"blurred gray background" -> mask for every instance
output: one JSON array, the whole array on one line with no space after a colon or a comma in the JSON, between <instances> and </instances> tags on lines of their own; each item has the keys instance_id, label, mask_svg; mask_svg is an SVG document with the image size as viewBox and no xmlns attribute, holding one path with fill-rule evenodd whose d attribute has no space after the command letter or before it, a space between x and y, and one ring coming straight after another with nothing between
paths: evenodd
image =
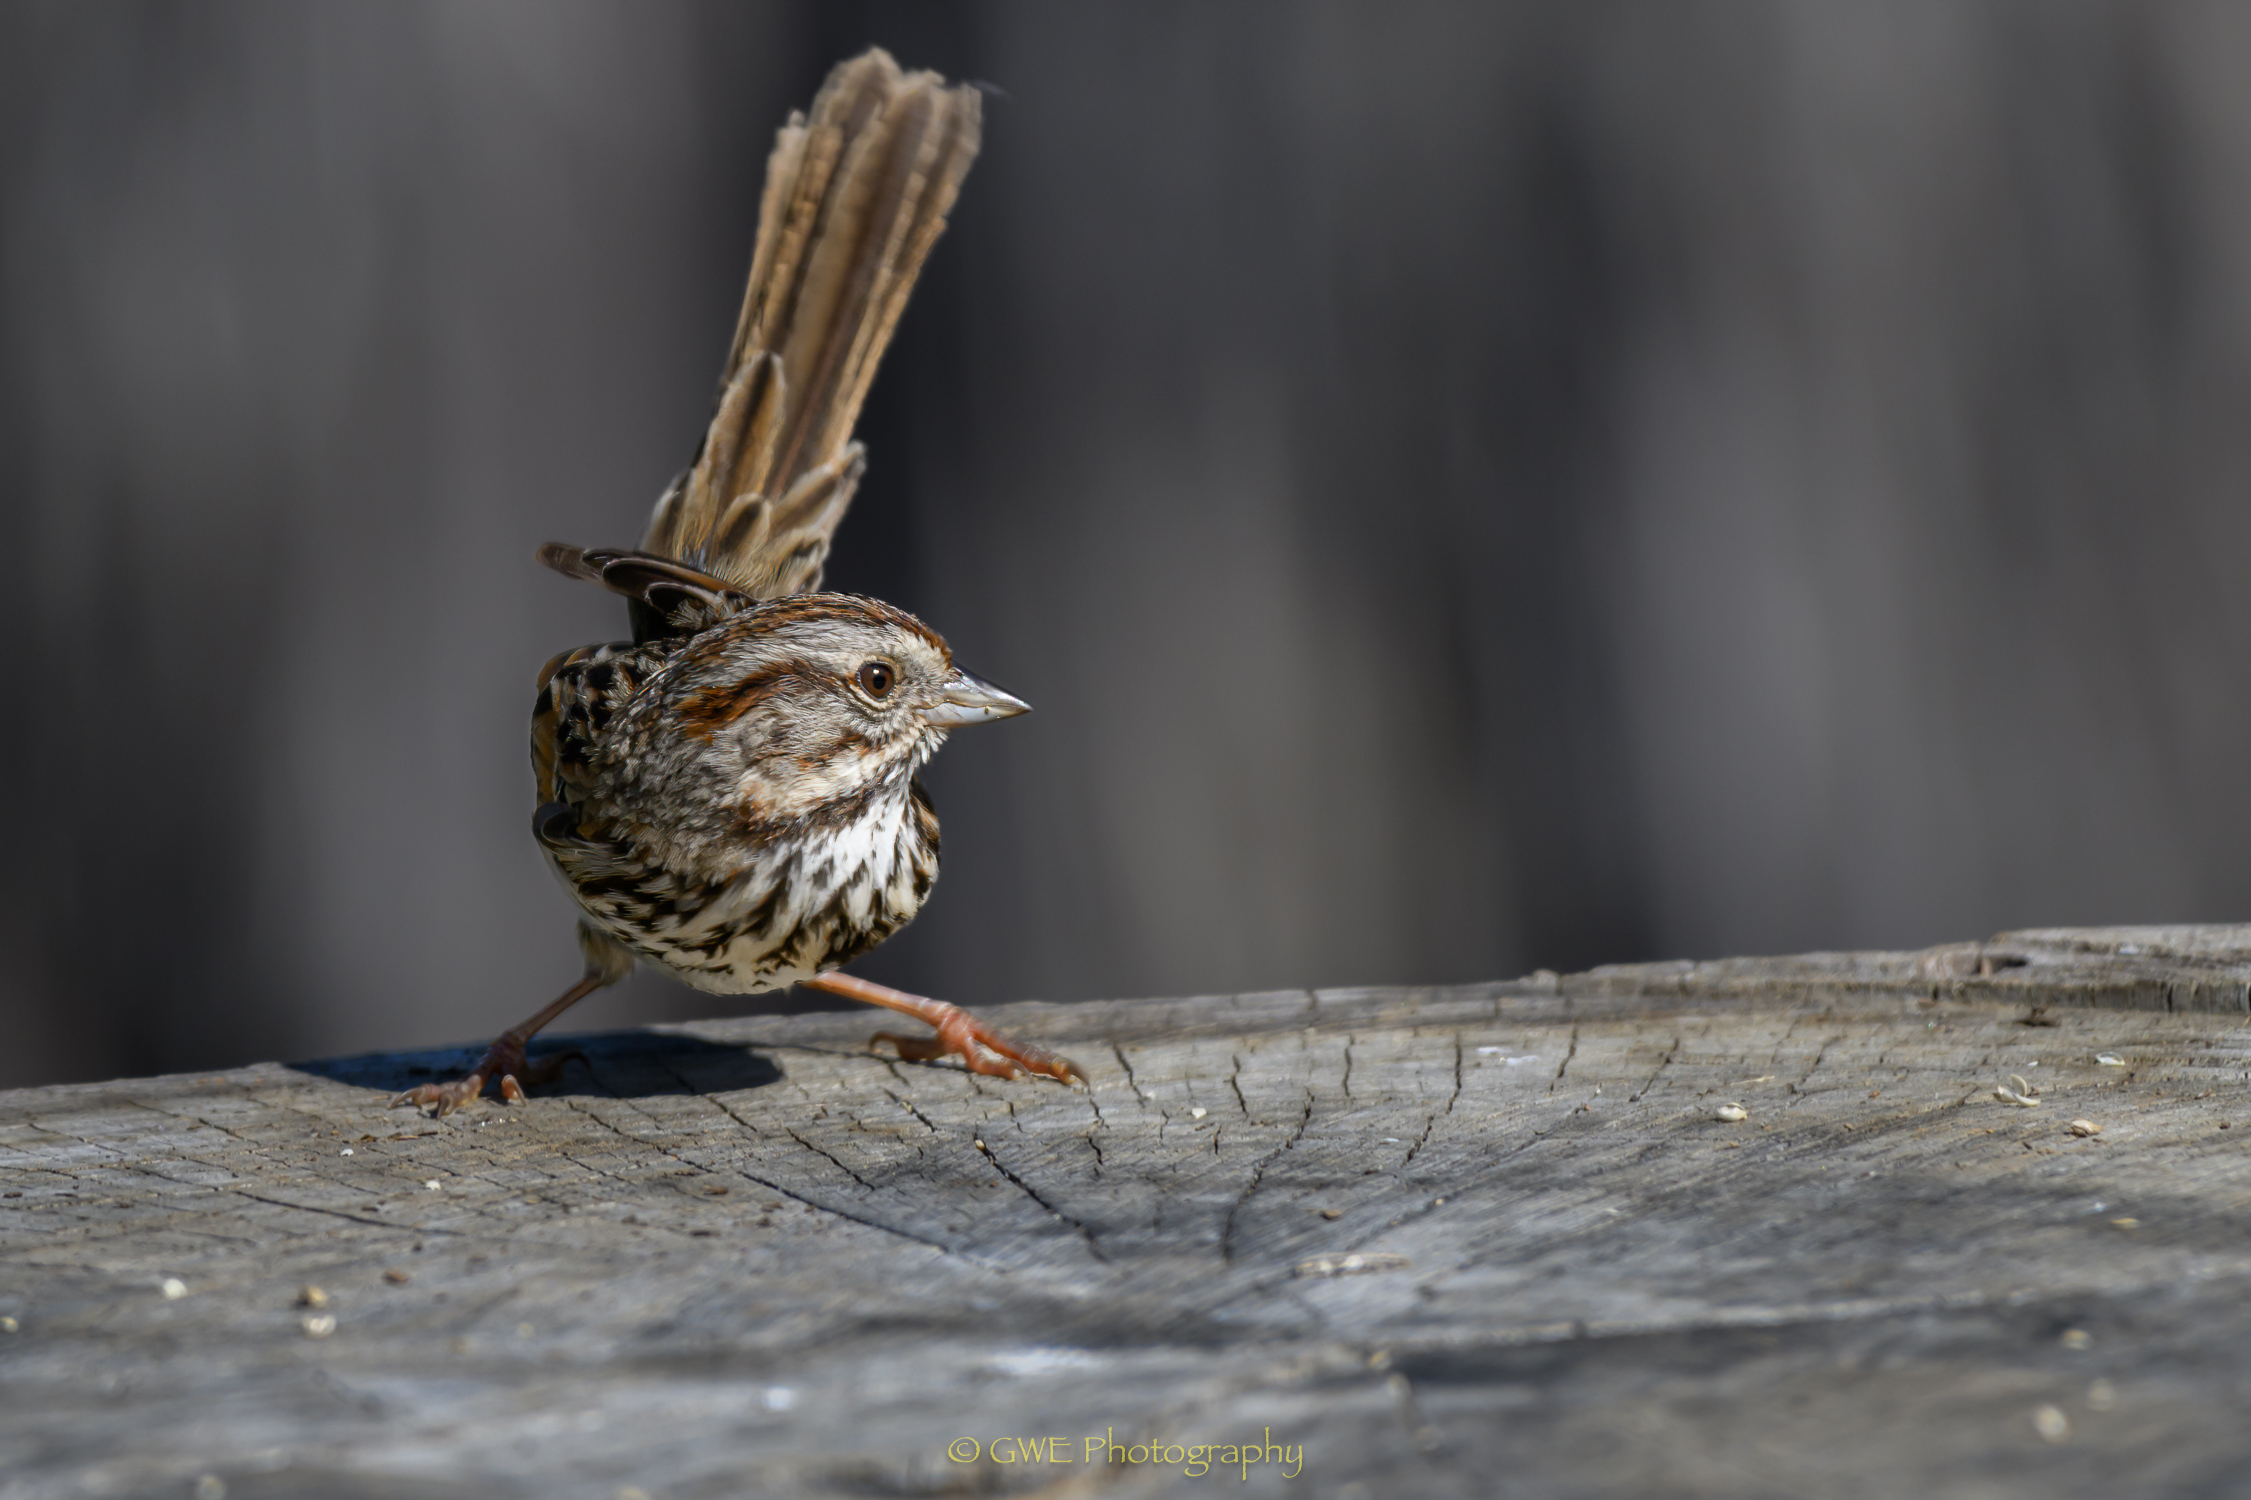
<instances>
[{"instance_id":1,"label":"blurred gray background","mask_svg":"<svg viewBox=\"0 0 2251 1500\"><path fill-rule=\"evenodd\" d=\"M915 608L1037 714L958 736L929 777L946 822L947 874L923 919L860 972L967 1002L1461 979L1649 957L1935 943L2025 924L2227 919L2251 914L2251 680L2251 8L2072 4L721 4L10 4L0 14L0 612L14 664L0 719L0 1085L474 1039L522 1017L577 974L568 908L530 844L524 738L535 669L555 650L623 633L615 603L534 566L537 542L626 543L698 437L738 299L772 130L863 45L990 85L986 148L870 404L871 470L830 579ZM580 1007L565 1029L719 1012L727 1005L645 975Z\"/></svg>"}]
</instances>

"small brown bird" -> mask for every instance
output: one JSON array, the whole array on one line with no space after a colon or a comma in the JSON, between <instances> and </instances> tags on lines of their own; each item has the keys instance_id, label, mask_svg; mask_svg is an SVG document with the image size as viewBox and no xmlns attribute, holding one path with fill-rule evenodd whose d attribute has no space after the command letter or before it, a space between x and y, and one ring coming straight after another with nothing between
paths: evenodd
<instances>
[{"instance_id":1,"label":"small brown bird","mask_svg":"<svg viewBox=\"0 0 2251 1500\"><path fill-rule=\"evenodd\" d=\"M832 973L912 920L938 875L939 825L915 775L955 727L1024 713L1029 705L956 665L944 640L916 618L876 600L817 591L832 537L864 470L864 451L850 434L880 358L980 144L979 94L926 72L907 75L880 49L836 68L807 116L792 115L771 155L750 279L711 424L694 464L658 501L639 551L591 551L550 543L538 557L569 577L597 582L626 597L635 640L580 648L550 660L539 679L530 746L539 795L532 832L578 905L585 976L544 1010L499 1037L467 1077L408 1090L395 1101L451 1112L496 1080L508 1100L555 1076L569 1055L526 1066L525 1043L570 1005L644 961L712 993L750 993L801 984L908 1013L936 1027L936 1038L878 1034L911 1060L958 1054L972 1072L1012 1078L1025 1070L1068 1081L1081 1076L1071 1062L998 1034L958 1007Z\"/></svg>"}]
</instances>

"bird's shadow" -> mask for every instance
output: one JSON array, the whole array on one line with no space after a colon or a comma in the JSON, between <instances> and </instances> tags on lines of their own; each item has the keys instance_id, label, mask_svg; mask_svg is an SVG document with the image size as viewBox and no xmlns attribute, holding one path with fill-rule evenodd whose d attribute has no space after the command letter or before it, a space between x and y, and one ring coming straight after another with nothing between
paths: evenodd
<instances>
[{"instance_id":1,"label":"bird's shadow","mask_svg":"<svg viewBox=\"0 0 2251 1500\"><path fill-rule=\"evenodd\" d=\"M534 1097L648 1097L665 1095L716 1094L758 1088L781 1080L782 1071L764 1055L745 1046L719 1043L671 1031L636 1028L563 1038L530 1048L532 1062L564 1053L583 1054L567 1063L558 1079L534 1089ZM421 1084L462 1078L484 1054L484 1043L474 1045L359 1055L289 1064L296 1071L393 1095Z\"/></svg>"}]
</instances>

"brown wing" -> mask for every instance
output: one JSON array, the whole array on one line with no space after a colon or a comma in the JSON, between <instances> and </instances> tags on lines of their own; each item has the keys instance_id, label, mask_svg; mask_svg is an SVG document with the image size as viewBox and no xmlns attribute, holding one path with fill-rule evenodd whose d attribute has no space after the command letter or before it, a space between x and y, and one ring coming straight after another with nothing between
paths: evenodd
<instances>
[{"instance_id":1,"label":"brown wing","mask_svg":"<svg viewBox=\"0 0 2251 1500\"><path fill-rule=\"evenodd\" d=\"M541 670L532 719L530 748L537 796L541 804L566 803L575 808L588 795L593 779L593 745L623 699L629 697L651 664L641 659L644 650L622 642L586 646L554 656Z\"/></svg>"},{"instance_id":2,"label":"brown wing","mask_svg":"<svg viewBox=\"0 0 2251 1500\"><path fill-rule=\"evenodd\" d=\"M906 74L879 48L835 68L807 116L793 113L770 157L753 265L713 419L693 467L659 499L642 550L681 559L759 600L818 588L830 541L860 479L865 455L850 433L878 364L980 144L980 99L969 85L948 86L933 72Z\"/></svg>"},{"instance_id":3,"label":"brown wing","mask_svg":"<svg viewBox=\"0 0 2251 1500\"><path fill-rule=\"evenodd\" d=\"M640 645L618 642L584 646L551 658L541 670L531 724L530 749L538 808L534 816L534 836L553 850L563 844L600 841L604 830L580 826L580 814L594 787L596 747L615 716L650 678L661 672L678 648L677 639Z\"/></svg>"}]
</instances>

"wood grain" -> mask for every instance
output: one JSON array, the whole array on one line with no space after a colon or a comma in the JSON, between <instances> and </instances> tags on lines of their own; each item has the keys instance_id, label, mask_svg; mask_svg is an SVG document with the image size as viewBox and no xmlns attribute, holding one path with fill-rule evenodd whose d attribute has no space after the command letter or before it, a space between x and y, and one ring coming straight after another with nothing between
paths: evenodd
<instances>
[{"instance_id":1,"label":"wood grain","mask_svg":"<svg viewBox=\"0 0 2251 1500\"><path fill-rule=\"evenodd\" d=\"M1090 1088L998 1083L869 1053L866 1011L756 1017L573 1039L591 1059L530 1104L432 1121L384 1103L399 1086L461 1066L464 1048L0 1095L0 1497L224 1495L584 1495L1151 1494L1207 1484L1267 1495L1786 1495L2203 1494L2239 1483L2251 1431L2251 928L2029 932L1932 951L1623 967L1484 986L991 1007L993 1019L1080 1062ZM2013 1076L2038 1093L2031 1108L1996 1099Z\"/></svg>"}]
</instances>

